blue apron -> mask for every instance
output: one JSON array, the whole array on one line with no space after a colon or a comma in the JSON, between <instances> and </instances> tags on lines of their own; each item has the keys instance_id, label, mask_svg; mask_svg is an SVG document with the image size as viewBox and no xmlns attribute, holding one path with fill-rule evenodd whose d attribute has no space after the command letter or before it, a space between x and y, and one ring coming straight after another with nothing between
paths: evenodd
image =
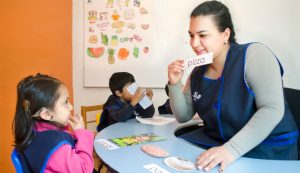
<instances>
[{"instance_id":1,"label":"blue apron","mask_svg":"<svg viewBox=\"0 0 300 173\"><path fill-rule=\"evenodd\" d=\"M232 138L235 134L241 130L257 110L255 103L255 98L254 94L248 86L245 80L245 55L249 44L242 45L231 43L229 51L228 51L224 68L222 75L219 79L215 80L208 79L204 77L207 66L196 67L193 71L191 77L191 91L194 110L200 115L204 122L204 126L198 129L180 136L188 141L197 144L206 148L222 145ZM280 122L263 142L244 155L246 157L269 159L297 159L297 145L298 133L296 125L292 115L289 110L286 101L285 104L285 111L283 119ZM281 70L283 74L282 67Z\"/></svg>"}]
</instances>

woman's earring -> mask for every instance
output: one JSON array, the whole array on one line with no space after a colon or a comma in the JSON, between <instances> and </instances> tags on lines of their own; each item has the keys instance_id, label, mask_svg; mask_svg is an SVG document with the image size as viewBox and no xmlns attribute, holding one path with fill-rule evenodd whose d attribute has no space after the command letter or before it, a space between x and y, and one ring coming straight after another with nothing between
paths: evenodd
<instances>
[{"instance_id":1,"label":"woman's earring","mask_svg":"<svg viewBox=\"0 0 300 173\"><path fill-rule=\"evenodd\" d=\"M224 41L224 45L228 44L227 43L227 41Z\"/></svg>"}]
</instances>

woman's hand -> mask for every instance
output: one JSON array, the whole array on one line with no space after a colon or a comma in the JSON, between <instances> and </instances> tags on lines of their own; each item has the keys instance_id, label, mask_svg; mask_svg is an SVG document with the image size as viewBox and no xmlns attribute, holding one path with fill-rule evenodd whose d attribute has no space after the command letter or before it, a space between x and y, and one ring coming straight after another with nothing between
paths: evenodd
<instances>
[{"instance_id":1,"label":"woman's hand","mask_svg":"<svg viewBox=\"0 0 300 173\"><path fill-rule=\"evenodd\" d=\"M146 91L146 95L150 98L151 101L153 96L153 91L151 89L147 89Z\"/></svg>"},{"instance_id":2,"label":"woman's hand","mask_svg":"<svg viewBox=\"0 0 300 173\"><path fill-rule=\"evenodd\" d=\"M84 129L85 127L83 119L81 115L75 114L74 116L70 116L70 120L68 120L68 122L74 131L75 130L80 129Z\"/></svg>"},{"instance_id":3,"label":"woman's hand","mask_svg":"<svg viewBox=\"0 0 300 173\"><path fill-rule=\"evenodd\" d=\"M179 82L180 81L181 81L184 71L184 60L177 60L168 65L168 73L169 83L171 84L175 84Z\"/></svg>"},{"instance_id":4,"label":"woman's hand","mask_svg":"<svg viewBox=\"0 0 300 173\"><path fill-rule=\"evenodd\" d=\"M232 163L235 159L233 155L223 146L218 146L220 147L215 147L211 148L206 151L202 153L197 157L196 166L200 169L205 171L209 171L215 167L220 164L219 172L223 172L226 167Z\"/></svg>"}]
</instances>

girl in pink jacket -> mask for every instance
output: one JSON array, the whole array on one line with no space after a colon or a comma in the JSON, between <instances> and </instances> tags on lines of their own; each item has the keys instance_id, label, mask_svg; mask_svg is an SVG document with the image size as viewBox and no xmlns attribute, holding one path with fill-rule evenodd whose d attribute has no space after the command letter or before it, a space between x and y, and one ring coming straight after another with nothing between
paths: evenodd
<instances>
[{"instance_id":1,"label":"girl in pink jacket","mask_svg":"<svg viewBox=\"0 0 300 173\"><path fill-rule=\"evenodd\" d=\"M81 115L72 116L71 111L73 108L69 100L69 94L67 89L63 83L56 79L46 75L38 74L34 76L28 76L19 82L17 88L17 102L16 111L13 123L13 127L15 140L15 149L19 154L22 167L24 172L43 172L48 173L53 172L76 173L90 173L93 171L94 163L92 155L94 134L89 131L84 129L84 125ZM73 128L73 135L68 130L68 124Z\"/></svg>"}]
</instances>

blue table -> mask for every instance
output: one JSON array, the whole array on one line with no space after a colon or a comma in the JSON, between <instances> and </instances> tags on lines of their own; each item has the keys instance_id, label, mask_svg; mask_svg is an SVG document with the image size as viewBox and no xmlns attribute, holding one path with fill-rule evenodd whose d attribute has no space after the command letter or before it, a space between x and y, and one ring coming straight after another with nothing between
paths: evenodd
<instances>
[{"instance_id":1,"label":"blue table","mask_svg":"<svg viewBox=\"0 0 300 173\"><path fill-rule=\"evenodd\" d=\"M188 171L178 171L169 167L164 164L164 158L158 158L152 157L144 153L140 148L142 144L120 148L110 151L96 141L100 139L107 139L119 137L123 137L133 135L138 135L144 133L153 133L168 138L165 140L149 143L155 145L169 152L170 156L178 156L195 162L196 157L204 150L174 136L174 131L183 125L175 121L166 125L160 126L147 125L139 123L137 120L133 119L123 123L117 123L106 128L96 135L94 145L96 152L105 163L118 172L137 173L150 172L142 166L153 163L158 165L169 172L183 172L194 173L205 172L200 170ZM267 160L246 158L242 157L225 169L224 173L300 173L300 161L289 161ZM218 169L216 168L209 172L217 173Z\"/></svg>"}]
</instances>

